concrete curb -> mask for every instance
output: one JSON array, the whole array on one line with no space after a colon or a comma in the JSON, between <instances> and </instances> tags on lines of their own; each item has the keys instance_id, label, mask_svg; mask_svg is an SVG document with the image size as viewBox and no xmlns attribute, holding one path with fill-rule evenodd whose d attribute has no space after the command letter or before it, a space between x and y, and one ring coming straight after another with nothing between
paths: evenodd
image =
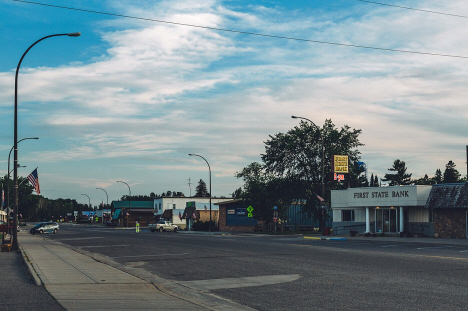
<instances>
[{"instance_id":1,"label":"concrete curb","mask_svg":"<svg viewBox=\"0 0 468 311\"><path fill-rule=\"evenodd\" d=\"M347 239L346 238L332 237L328 238L322 237L309 237L305 236L302 238L306 239L321 240L339 241L347 241Z\"/></svg>"},{"instance_id":2,"label":"concrete curb","mask_svg":"<svg viewBox=\"0 0 468 311\"><path fill-rule=\"evenodd\" d=\"M26 251L19 245L19 248L21 252L23 260L27 268L27 270L30 275L33 279L37 286L38 285L42 285L42 282L37 273L36 270L33 265L29 259L30 257Z\"/></svg>"}]
</instances>

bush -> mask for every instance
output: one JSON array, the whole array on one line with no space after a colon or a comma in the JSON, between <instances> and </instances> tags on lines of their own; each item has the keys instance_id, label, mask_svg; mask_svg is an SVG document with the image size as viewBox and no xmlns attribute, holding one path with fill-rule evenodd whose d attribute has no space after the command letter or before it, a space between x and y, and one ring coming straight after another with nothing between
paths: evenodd
<instances>
[{"instance_id":1,"label":"bush","mask_svg":"<svg viewBox=\"0 0 468 311\"><path fill-rule=\"evenodd\" d=\"M208 221L204 222L202 221L198 221L194 223L193 222L192 229L195 231L209 231L210 226L210 222ZM211 227L213 231L215 228L215 224L213 220L211 223Z\"/></svg>"}]
</instances>

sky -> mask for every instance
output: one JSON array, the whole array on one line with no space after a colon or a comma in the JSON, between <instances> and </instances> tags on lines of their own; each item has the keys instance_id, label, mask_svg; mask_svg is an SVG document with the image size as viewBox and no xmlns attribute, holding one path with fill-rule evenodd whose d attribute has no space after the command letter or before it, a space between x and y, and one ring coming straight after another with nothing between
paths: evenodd
<instances>
[{"instance_id":1,"label":"sky","mask_svg":"<svg viewBox=\"0 0 468 311\"><path fill-rule=\"evenodd\" d=\"M106 191L110 202L129 193L124 181L130 186L132 195L160 194L169 190L193 195L200 178L209 185L209 167L202 158L187 156L191 153L203 156L210 164L212 196L230 196L243 182L234 175L252 162L260 162L269 135L287 132L299 123L291 115L308 118L321 127L328 118L339 128L345 125L361 130L361 160L367 164L368 172L382 178L397 158L404 161L413 178L432 176L452 159L462 175L466 175L466 151L468 127L468 31L468 3L464 1L387 1L383 3L414 8L425 11L411 10L357 0L264 1L118 0L36 0L38 4L9 0L0 0L0 147L0 174L7 174L9 151L13 145L14 77L20 57L32 43L47 35L80 32L80 37L59 36L44 40L30 50L21 64L18 85L18 139L36 137L40 139L19 142L19 176L25 177L37 167L42 195L50 199L67 198L96 205L107 200ZM401 53L396 49L422 53ZM448 57L423 53L461 56ZM53 7L64 6L80 10ZM379 49L352 47L365 46Z\"/></svg>"}]
</instances>

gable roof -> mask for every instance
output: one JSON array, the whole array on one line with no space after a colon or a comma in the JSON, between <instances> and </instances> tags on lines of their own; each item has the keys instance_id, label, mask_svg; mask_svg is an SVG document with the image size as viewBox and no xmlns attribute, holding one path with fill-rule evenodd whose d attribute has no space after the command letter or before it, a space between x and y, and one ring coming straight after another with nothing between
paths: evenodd
<instances>
[{"instance_id":1,"label":"gable roof","mask_svg":"<svg viewBox=\"0 0 468 311\"><path fill-rule=\"evenodd\" d=\"M130 209L154 209L154 201L130 201ZM115 208L128 208L129 206L129 201L112 201L112 206Z\"/></svg>"},{"instance_id":2,"label":"gable roof","mask_svg":"<svg viewBox=\"0 0 468 311\"><path fill-rule=\"evenodd\" d=\"M447 208L468 208L468 183L459 183L457 184L439 184L433 185L432 189L426 202L425 208L432 208L436 209Z\"/></svg>"}]
</instances>

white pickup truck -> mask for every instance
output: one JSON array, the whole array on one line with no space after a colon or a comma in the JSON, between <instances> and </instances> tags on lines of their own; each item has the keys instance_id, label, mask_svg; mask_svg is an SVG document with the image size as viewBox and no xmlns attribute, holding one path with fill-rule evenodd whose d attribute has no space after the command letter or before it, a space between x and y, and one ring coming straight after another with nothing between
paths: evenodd
<instances>
[{"instance_id":1,"label":"white pickup truck","mask_svg":"<svg viewBox=\"0 0 468 311\"><path fill-rule=\"evenodd\" d=\"M161 220L154 224L149 224L148 226L150 231L153 232L157 231L162 232L171 231L176 232L180 229L179 228L178 226L171 223L170 221Z\"/></svg>"}]
</instances>

